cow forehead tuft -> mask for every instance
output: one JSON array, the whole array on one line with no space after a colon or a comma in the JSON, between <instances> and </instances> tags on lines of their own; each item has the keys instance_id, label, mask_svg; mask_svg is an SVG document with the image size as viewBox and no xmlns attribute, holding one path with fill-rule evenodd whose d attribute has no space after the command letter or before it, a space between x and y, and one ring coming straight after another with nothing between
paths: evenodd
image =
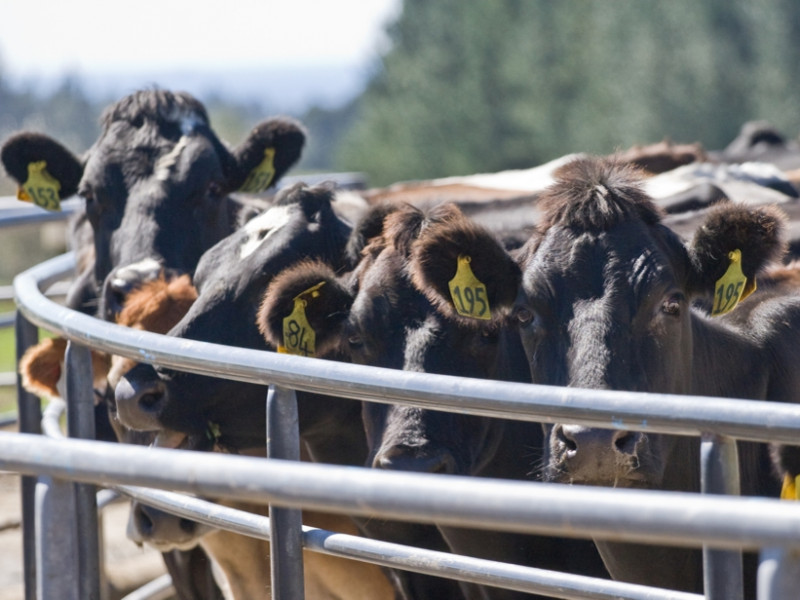
<instances>
[{"instance_id":1,"label":"cow forehead tuft","mask_svg":"<svg viewBox=\"0 0 800 600\"><path fill-rule=\"evenodd\" d=\"M248 221L243 227L245 234L245 240L241 247L240 254L240 258L244 259L254 252L270 237L288 223L293 213L297 211L298 205L294 204L292 205L274 206L262 214Z\"/></svg>"}]
</instances>

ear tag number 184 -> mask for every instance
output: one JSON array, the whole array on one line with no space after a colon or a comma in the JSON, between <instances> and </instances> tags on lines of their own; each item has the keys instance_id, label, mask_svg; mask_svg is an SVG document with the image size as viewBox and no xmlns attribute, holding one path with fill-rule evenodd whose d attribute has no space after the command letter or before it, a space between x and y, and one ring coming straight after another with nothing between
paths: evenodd
<instances>
[{"instance_id":1,"label":"ear tag number 184","mask_svg":"<svg viewBox=\"0 0 800 600\"><path fill-rule=\"evenodd\" d=\"M275 148L267 148L264 152L264 158L261 163L254 168L240 188L239 191L247 193L258 193L267 189L272 182L275 172L274 164Z\"/></svg>"},{"instance_id":2,"label":"ear tag number 184","mask_svg":"<svg viewBox=\"0 0 800 600\"><path fill-rule=\"evenodd\" d=\"M60 211L60 183L46 169L46 161L36 161L28 164L28 179L18 190L17 198L23 201L32 202L36 205L47 210L54 211Z\"/></svg>"},{"instance_id":3,"label":"ear tag number 184","mask_svg":"<svg viewBox=\"0 0 800 600\"><path fill-rule=\"evenodd\" d=\"M491 314L486 287L474 274L470 265L472 257L463 255L458 257L458 264L455 276L448 283L451 296L455 309L459 315L484 320L491 320Z\"/></svg>"},{"instance_id":4,"label":"ear tag number 184","mask_svg":"<svg viewBox=\"0 0 800 600\"><path fill-rule=\"evenodd\" d=\"M730 252L728 256L730 261L729 267L723 276L717 280L715 285L714 302L712 309L712 317L725 314L733 310L739 303L756 289L755 279L750 283L742 272L741 263L741 251L737 249Z\"/></svg>"},{"instance_id":5,"label":"ear tag number 184","mask_svg":"<svg viewBox=\"0 0 800 600\"><path fill-rule=\"evenodd\" d=\"M311 357L315 356L315 332L308 321L305 310L309 300L320 296L319 289L326 282L322 282L306 290L294 298L294 305L292 313L287 317L283 319L283 346L279 346L278 352L283 353Z\"/></svg>"}]
</instances>

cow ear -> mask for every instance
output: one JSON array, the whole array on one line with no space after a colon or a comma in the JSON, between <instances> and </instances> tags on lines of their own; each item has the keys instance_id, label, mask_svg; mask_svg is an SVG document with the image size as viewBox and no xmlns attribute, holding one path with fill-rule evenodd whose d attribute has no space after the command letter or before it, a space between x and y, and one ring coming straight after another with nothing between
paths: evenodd
<instances>
[{"instance_id":1,"label":"cow ear","mask_svg":"<svg viewBox=\"0 0 800 600\"><path fill-rule=\"evenodd\" d=\"M281 351L312 356L325 356L334 351L339 342L341 326L349 313L353 300L353 295L339 280L330 266L320 262L306 262L286 270L279 274L270 284L264 296L257 317L259 330L269 344ZM299 335L302 339L287 339L287 335L291 337ZM291 327L293 320L298 327Z\"/></svg>"},{"instance_id":2,"label":"cow ear","mask_svg":"<svg viewBox=\"0 0 800 600\"><path fill-rule=\"evenodd\" d=\"M229 177L228 185L230 189L250 193L261 192L274 185L300 158L306 137L305 130L299 122L286 117L270 119L256 126L242 144L233 151L235 165Z\"/></svg>"},{"instance_id":3,"label":"cow ear","mask_svg":"<svg viewBox=\"0 0 800 600\"><path fill-rule=\"evenodd\" d=\"M464 217L432 224L424 228L413 245L410 269L414 285L445 315L470 323L494 319L502 315L515 299L521 278L520 268L494 236L486 230Z\"/></svg>"},{"instance_id":4,"label":"cow ear","mask_svg":"<svg viewBox=\"0 0 800 600\"><path fill-rule=\"evenodd\" d=\"M58 182L58 194L61 199L69 197L76 193L81 178L83 174L83 163L70 151L58 142L45 135L31 132L23 132L13 136L6 141L0 150L0 160L9 176L17 182L21 189L30 178L30 166L44 162L43 168L49 176Z\"/></svg>"},{"instance_id":5,"label":"cow ear","mask_svg":"<svg viewBox=\"0 0 800 600\"><path fill-rule=\"evenodd\" d=\"M756 275L771 263L780 259L786 251L783 233L787 217L777 207L767 206L752 208L740 204L726 203L711 209L705 221L695 234L689 249L692 266L689 283L689 290L691 294L709 296L716 293L722 280L741 267L744 294L755 289Z\"/></svg>"}]
</instances>

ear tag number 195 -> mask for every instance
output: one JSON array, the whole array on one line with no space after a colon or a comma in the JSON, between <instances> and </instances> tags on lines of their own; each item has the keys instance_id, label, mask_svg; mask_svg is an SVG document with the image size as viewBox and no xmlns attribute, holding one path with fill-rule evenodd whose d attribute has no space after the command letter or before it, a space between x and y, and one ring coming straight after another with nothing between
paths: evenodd
<instances>
[{"instance_id":1,"label":"ear tag number 195","mask_svg":"<svg viewBox=\"0 0 800 600\"><path fill-rule=\"evenodd\" d=\"M448 283L451 296L455 309L459 315L484 320L491 320L491 314L486 287L474 274L470 265L472 257L463 255L458 257L458 264L455 276Z\"/></svg>"},{"instance_id":2,"label":"ear tag number 195","mask_svg":"<svg viewBox=\"0 0 800 600\"><path fill-rule=\"evenodd\" d=\"M326 282L322 282L306 290L294 298L294 305L292 313L287 317L283 319L283 346L279 346L278 352L283 353L311 357L315 356L315 332L308 321L305 310L309 300L320 296L319 289Z\"/></svg>"},{"instance_id":3,"label":"ear tag number 195","mask_svg":"<svg viewBox=\"0 0 800 600\"><path fill-rule=\"evenodd\" d=\"M731 311L745 298L756 289L755 279L750 283L742 272L741 263L741 251L737 249L730 252L728 256L730 261L729 267L723 276L717 280L715 285L714 302L711 314L715 316L725 314Z\"/></svg>"},{"instance_id":4,"label":"ear tag number 195","mask_svg":"<svg viewBox=\"0 0 800 600\"><path fill-rule=\"evenodd\" d=\"M47 210L54 211L60 211L60 183L46 169L46 161L36 161L28 164L28 179L18 190L17 198L23 201L32 202L36 205Z\"/></svg>"},{"instance_id":5,"label":"ear tag number 195","mask_svg":"<svg viewBox=\"0 0 800 600\"><path fill-rule=\"evenodd\" d=\"M264 152L264 158L261 163L254 168L240 188L239 191L247 193L258 193L267 189L272 182L275 172L274 164L275 148L267 148Z\"/></svg>"}]
</instances>

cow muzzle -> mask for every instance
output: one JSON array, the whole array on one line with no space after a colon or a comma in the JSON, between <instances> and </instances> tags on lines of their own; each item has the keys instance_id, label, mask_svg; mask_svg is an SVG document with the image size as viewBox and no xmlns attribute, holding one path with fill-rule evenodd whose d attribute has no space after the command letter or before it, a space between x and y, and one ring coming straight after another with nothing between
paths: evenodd
<instances>
[{"instance_id":1,"label":"cow muzzle","mask_svg":"<svg viewBox=\"0 0 800 600\"><path fill-rule=\"evenodd\" d=\"M146 431L155 431L163 428L159 418L163 410L167 397L166 386L151 366L140 363L120 379L115 389L115 397L119 419L126 426L132 429Z\"/></svg>"},{"instance_id":2,"label":"cow muzzle","mask_svg":"<svg viewBox=\"0 0 800 600\"><path fill-rule=\"evenodd\" d=\"M139 545L145 543L163 552L173 550L188 550L197 545L200 537L211 530L212 528L188 519L174 515L136 501L132 501L130 515L127 528L127 537Z\"/></svg>"},{"instance_id":3,"label":"cow muzzle","mask_svg":"<svg viewBox=\"0 0 800 600\"><path fill-rule=\"evenodd\" d=\"M646 450L646 436L638 432L583 427L578 425L563 425L559 424L554 426L550 434L549 445L551 458L549 466L550 478L562 482L624 487L637 484L645 480L645 475L642 471L640 458Z\"/></svg>"},{"instance_id":4,"label":"cow muzzle","mask_svg":"<svg viewBox=\"0 0 800 600\"><path fill-rule=\"evenodd\" d=\"M149 258L135 263L115 268L106 278L104 282L101 296L102 304L100 313L105 320L114 321L122 308L128 295L143 284L158 278L164 271L159 261Z\"/></svg>"},{"instance_id":5,"label":"cow muzzle","mask_svg":"<svg viewBox=\"0 0 800 600\"><path fill-rule=\"evenodd\" d=\"M405 471L414 472L444 474L453 474L455 470L455 459L450 451L443 448L437 448L405 446L393 446L387 449L378 452L372 462L372 467L385 470Z\"/></svg>"}]
</instances>

